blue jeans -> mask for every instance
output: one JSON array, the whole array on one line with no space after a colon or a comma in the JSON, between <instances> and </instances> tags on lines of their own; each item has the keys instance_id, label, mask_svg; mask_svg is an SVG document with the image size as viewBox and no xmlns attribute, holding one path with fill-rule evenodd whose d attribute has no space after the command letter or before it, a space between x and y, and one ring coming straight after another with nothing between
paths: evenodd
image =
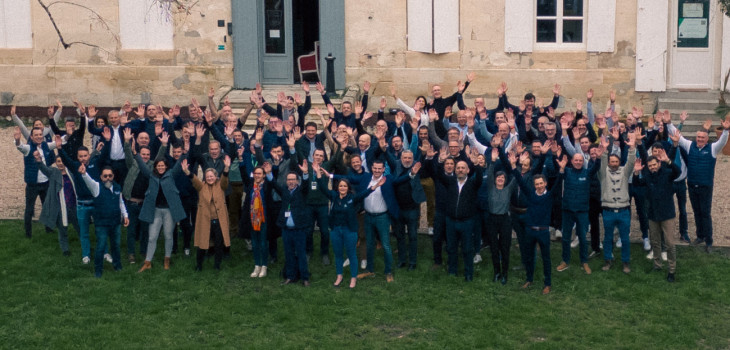
<instances>
[{"instance_id":1,"label":"blue jeans","mask_svg":"<svg viewBox=\"0 0 730 350\"><path fill-rule=\"evenodd\" d=\"M526 248L525 246L526 274L526 278L527 282L533 282L535 267L535 245L538 244L540 248L543 263L544 283L545 286L551 286L551 266L549 230L536 230L528 227L525 234Z\"/></svg>"},{"instance_id":2,"label":"blue jeans","mask_svg":"<svg viewBox=\"0 0 730 350\"><path fill-rule=\"evenodd\" d=\"M396 236L398 248L398 257L399 263L406 263L407 259L409 264L416 265L417 261L417 229L420 216L420 210L401 210L398 222L394 232ZM406 248L406 229L408 232L408 248Z\"/></svg>"},{"instance_id":3,"label":"blue jeans","mask_svg":"<svg viewBox=\"0 0 730 350\"><path fill-rule=\"evenodd\" d=\"M374 257L376 241L374 234L378 234L383 248L385 266L384 273L388 274L392 273L392 253L390 243L390 235L389 231L390 227L390 218L388 212L380 214L365 214L365 228L367 244L367 272L374 272Z\"/></svg>"},{"instance_id":4,"label":"blue jeans","mask_svg":"<svg viewBox=\"0 0 730 350\"><path fill-rule=\"evenodd\" d=\"M647 186L638 186L631 184L629 186L630 197L634 199L634 202L637 216L639 219L640 229L642 233L642 238L648 238L649 223L648 218L648 203L646 199Z\"/></svg>"},{"instance_id":5,"label":"blue jeans","mask_svg":"<svg viewBox=\"0 0 730 350\"><path fill-rule=\"evenodd\" d=\"M309 209L312 220L312 225L306 237L306 252L311 255L313 252L313 237L315 220L319 228L321 234L320 247L320 255L324 256L329 254L329 205L316 205L318 206L308 205L307 208Z\"/></svg>"},{"instance_id":6,"label":"blue jeans","mask_svg":"<svg viewBox=\"0 0 730 350\"><path fill-rule=\"evenodd\" d=\"M140 254L146 256L147 249L149 238L149 224L140 220L139 217L141 211L142 203L138 203L130 201L126 201L129 219L129 224L127 228L127 251L128 255L135 254L136 241L140 241Z\"/></svg>"},{"instance_id":7,"label":"blue jeans","mask_svg":"<svg viewBox=\"0 0 730 350\"><path fill-rule=\"evenodd\" d=\"M169 208L155 208L155 213L153 222L149 224L149 233L146 257L146 261L152 261L155 252L160 231L162 228L165 238L165 252L164 256L168 258L171 256L173 245L173 232L175 228L175 223L172 218L171 213Z\"/></svg>"},{"instance_id":8,"label":"blue jeans","mask_svg":"<svg viewBox=\"0 0 730 350\"><path fill-rule=\"evenodd\" d=\"M605 260L613 260L613 239L615 227L618 227L622 245L621 252L621 258L622 262L627 263L630 261L630 243L629 239L631 214L629 209L625 208L617 211L604 209L603 213L604 231L603 251Z\"/></svg>"},{"instance_id":9,"label":"blue jeans","mask_svg":"<svg viewBox=\"0 0 730 350\"><path fill-rule=\"evenodd\" d=\"M295 280L297 277L297 269L299 272L299 277L303 280L309 280L309 273L306 252L306 230L283 228L282 233L285 255L285 275L287 279Z\"/></svg>"},{"instance_id":10,"label":"blue jeans","mask_svg":"<svg viewBox=\"0 0 730 350\"><path fill-rule=\"evenodd\" d=\"M256 231L251 228L251 237L252 249L256 266L267 266L268 262L268 257L269 253L268 251L267 228L267 223L262 223L259 231Z\"/></svg>"},{"instance_id":11,"label":"blue jeans","mask_svg":"<svg viewBox=\"0 0 730 350\"><path fill-rule=\"evenodd\" d=\"M76 212L80 231L79 232L82 251L82 257L90 257L90 251L91 247L90 238L90 223L92 214L94 207L91 205L86 205L78 204ZM102 254L103 257L103 251Z\"/></svg>"},{"instance_id":12,"label":"blue jeans","mask_svg":"<svg viewBox=\"0 0 730 350\"><path fill-rule=\"evenodd\" d=\"M95 226L95 232L97 239L94 261L95 271L95 276L98 278L102 276L104 257L104 251L105 253L108 238L111 245L111 253L113 261L114 270L121 270L122 268L120 257L119 236L118 234L120 225L116 225L114 226Z\"/></svg>"},{"instance_id":13,"label":"blue jeans","mask_svg":"<svg viewBox=\"0 0 730 350\"><path fill-rule=\"evenodd\" d=\"M713 231L711 215L711 211L713 186L689 185L688 189L690 201L694 212L696 225L697 238L705 241L707 246L711 246L713 243Z\"/></svg>"},{"instance_id":14,"label":"blue jeans","mask_svg":"<svg viewBox=\"0 0 730 350\"><path fill-rule=\"evenodd\" d=\"M473 259L474 255L473 244L473 236L476 222L474 217L461 220L454 219L446 217L446 230L448 237L447 245L448 261L448 274L457 274L458 266L458 246L461 241L462 256L464 261L464 276L468 279L473 277Z\"/></svg>"},{"instance_id":15,"label":"blue jeans","mask_svg":"<svg viewBox=\"0 0 730 350\"><path fill-rule=\"evenodd\" d=\"M336 274L343 275L343 265L344 261L343 252L345 249L350 260L350 270L352 278L356 278L358 273L358 260L356 254L356 247L358 236L357 232L351 231L346 227L342 226L336 226L330 233L335 259Z\"/></svg>"},{"instance_id":16,"label":"blue jeans","mask_svg":"<svg viewBox=\"0 0 730 350\"><path fill-rule=\"evenodd\" d=\"M579 254L581 263L588 263L588 248L586 239L586 235L588 224L588 211L576 212L563 210L562 215L562 259L565 263L569 263L571 258L571 249L570 245L572 240L572 228L575 223L575 230L579 240Z\"/></svg>"}]
</instances>

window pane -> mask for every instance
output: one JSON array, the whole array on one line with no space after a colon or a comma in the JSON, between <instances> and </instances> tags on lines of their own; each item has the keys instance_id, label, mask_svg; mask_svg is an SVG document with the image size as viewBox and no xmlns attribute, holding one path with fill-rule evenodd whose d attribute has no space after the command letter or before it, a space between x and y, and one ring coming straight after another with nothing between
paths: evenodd
<instances>
[{"instance_id":1,"label":"window pane","mask_svg":"<svg viewBox=\"0 0 730 350\"><path fill-rule=\"evenodd\" d=\"M537 16L556 16L557 12L557 0L537 0Z\"/></svg>"},{"instance_id":2,"label":"window pane","mask_svg":"<svg viewBox=\"0 0 730 350\"><path fill-rule=\"evenodd\" d=\"M563 7L563 16L583 16L583 0L564 0Z\"/></svg>"},{"instance_id":3,"label":"window pane","mask_svg":"<svg viewBox=\"0 0 730 350\"><path fill-rule=\"evenodd\" d=\"M265 42L266 44L265 53L278 53L283 54L285 51L284 4L282 1L270 0L265 0Z\"/></svg>"},{"instance_id":4,"label":"window pane","mask_svg":"<svg viewBox=\"0 0 730 350\"><path fill-rule=\"evenodd\" d=\"M541 42L552 43L556 42L556 20L537 20L537 32L536 39L537 37L537 42Z\"/></svg>"},{"instance_id":5,"label":"window pane","mask_svg":"<svg viewBox=\"0 0 730 350\"><path fill-rule=\"evenodd\" d=\"M563 43L583 43L582 36L582 26L583 20L565 20L563 23Z\"/></svg>"}]
</instances>

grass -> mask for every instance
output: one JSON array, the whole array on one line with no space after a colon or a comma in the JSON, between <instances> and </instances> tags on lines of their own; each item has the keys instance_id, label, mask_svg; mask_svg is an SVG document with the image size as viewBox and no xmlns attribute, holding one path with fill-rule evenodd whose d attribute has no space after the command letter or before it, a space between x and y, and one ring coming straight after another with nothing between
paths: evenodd
<instances>
[{"instance_id":1,"label":"grass","mask_svg":"<svg viewBox=\"0 0 730 350\"><path fill-rule=\"evenodd\" d=\"M601 261L591 260L594 273L587 277L577 265L577 251L571 268L561 273L553 272L553 294L541 296L542 270L538 261L535 286L527 291L520 290L525 271L513 271L507 286L491 282L491 262L477 265L474 283L447 276L445 271L431 272L431 248L429 236L419 236L419 264L417 272L396 271L394 284L385 284L381 251L375 260L377 277L360 281L355 290L332 288L336 271L312 259L312 287L280 286L278 274L283 266L282 261L270 267L269 277L260 280L248 277L253 265L251 252L246 251L242 240L233 240L232 257L224 261L222 272L212 270L212 261L207 261L202 273L193 272L194 259L174 256L171 271L163 271L161 260L164 239L160 239L152 271L136 274L140 264L129 266L124 259L124 270L115 273L107 263L103 279L94 279L91 265L82 265L78 237L71 229L71 258L62 257L55 234L47 234L36 224L33 239L25 239L20 221L0 221L0 340L3 348L329 348L414 348L567 349L586 348L609 349L713 349L730 347L730 331L726 330L730 312L730 261L725 250L718 249L710 256L692 247L678 247L677 283L667 284L664 273L646 274L651 265L638 245L632 245L633 272L627 276L616 267L610 272L600 271ZM552 244L553 265L560 261L560 245ZM519 262L517 250L513 248L512 263ZM483 252L486 261L490 253Z\"/></svg>"}]
</instances>

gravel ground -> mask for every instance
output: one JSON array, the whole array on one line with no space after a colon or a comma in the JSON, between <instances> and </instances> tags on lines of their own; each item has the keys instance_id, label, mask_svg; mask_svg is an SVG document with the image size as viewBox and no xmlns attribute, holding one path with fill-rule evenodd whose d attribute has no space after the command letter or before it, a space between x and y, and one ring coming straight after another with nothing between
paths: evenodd
<instances>
[{"instance_id":1,"label":"gravel ground","mask_svg":"<svg viewBox=\"0 0 730 350\"><path fill-rule=\"evenodd\" d=\"M0 178L5 179L0 184L0 219L22 219L24 210L24 197L23 166L21 154L16 150L12 141L13 128L1 128L0 133L0 147L3 163L0 167ZM716 184L713 196L713 214L714 240L716 246L730 246L730 192L730 188ZM716 183L725 176L721 175L730 173L730 156L720 155L717 162L715 179ZM631 239L637 241L641 238L638 221L634 210L632 214L632 224ZM687 206L689 226L689 234L691 238L695 239L694 216L691 207L688 202ZM36 220L40 212L40 201L37 201L35 215ZM87 135L87 147L90 142Z\"/></svg>"}]
</instances>

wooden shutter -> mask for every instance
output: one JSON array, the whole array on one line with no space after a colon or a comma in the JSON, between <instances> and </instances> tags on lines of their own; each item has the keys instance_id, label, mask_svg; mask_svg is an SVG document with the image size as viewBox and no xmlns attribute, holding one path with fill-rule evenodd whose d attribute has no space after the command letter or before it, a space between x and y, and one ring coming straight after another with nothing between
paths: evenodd
<instances>
[{"instance_id":1,"label":"wooden shutter","mask_svg":"<svg viewBox=\"0 0 730 350\"><path fill-rule=\"evenodd\" d=\"M534 0L507 0L505 3L505 26L504 30L505 34L505 52L532 52L535 32L535 14L534 16L535 7Z\"/></svg>"},{"instance_id":2,"label":"wooden shutter","mask_svg":"<svg viewBox=\"0 0 730 350\"><path fill-rule=\"evenodd\" d=\"M637 17L636 62L635 91L666 91L666 66L668 34L668 14L667 3L663 1L647 0L638 0Z\"/></svg>"},{"instance_id":3,"label":"wooden shutter","mask_svg":"<svg viewBox=\"0 0 730 350\"><path fill-rule=\"evenodd\" d=\"M433 42L433 53L459 52L459 21L460 15L459 0L433 0L433 31L434 35Z\"/></svg>"},{"instance_id":4,"label":"wooden shutter","mask_svg":"<svg viewBox=\"0 0 730 350\"><path fill-rule=\"evenodd\" d=\"M432 0L407 0L407 41L408 50L413 51L425 52L429 53L433 52L433 5Z\"/></svg>"},{"instance_id":5,"label":"wooden shutter","mask_svg":"<svg viewBox=\"0 0 730 350\"><path fill-rule=\"evenodd\" d=\"M588 7L587 18L587 43L586 47L588 52L614 52L616 5L616 0L601 0L599 1L590 1L587 3Z\"/></svg>"}]
</instances>

